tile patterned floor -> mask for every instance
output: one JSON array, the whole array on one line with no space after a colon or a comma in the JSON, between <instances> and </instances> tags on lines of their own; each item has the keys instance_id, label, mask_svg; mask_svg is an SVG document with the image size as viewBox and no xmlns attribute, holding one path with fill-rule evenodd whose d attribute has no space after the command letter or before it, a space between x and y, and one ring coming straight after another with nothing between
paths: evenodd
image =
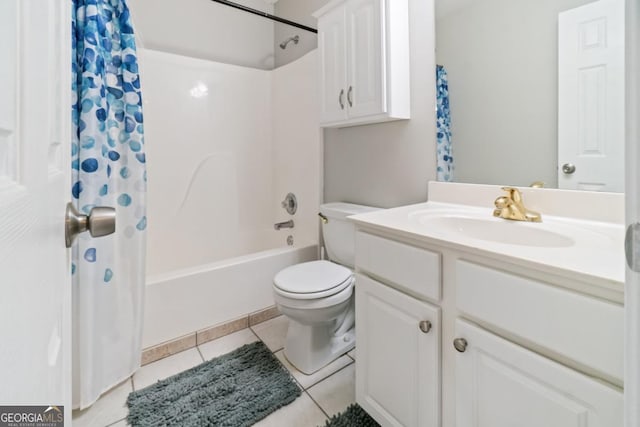
<instances>
[{"instance_id":1,"label":"tile patterned floor","mask_svg":"<svg viewBox=\"0 0 640 427\"><path fill-rule=\"evenodd\" d=\"M304 391L296 401L280 409L254 425L260 427L310 427L323 426L328 417L340 412L355 401L355 349L312 375L306 375L298 371L286 359L283 352L284 342L288 321L283 315L251 327L144 366L129 379L102 396L93 406L84 411L73 411L73 427L127 427L125 419L127 412L125 402L128 395L132 390L138 390L203 362L231 351L241 346L261 339L290 372Z\"/></svg>"}]
</instances>

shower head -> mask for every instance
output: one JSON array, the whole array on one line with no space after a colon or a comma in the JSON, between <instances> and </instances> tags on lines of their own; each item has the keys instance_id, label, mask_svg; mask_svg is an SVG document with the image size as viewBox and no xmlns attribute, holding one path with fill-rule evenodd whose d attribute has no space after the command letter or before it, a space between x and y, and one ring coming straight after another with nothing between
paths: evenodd
<instances>
[{"instance_id":1,"label":"shower head","mask_svg":"<svg viewBox=\"0 0 640 427\"><path fill-rule=\"evenodd\" d=\"M279 45L281 49L286 49L287 45L292 41L297 45L299 42L299 36L297 35L290 37Z\"/></svg>"}]
</instances>

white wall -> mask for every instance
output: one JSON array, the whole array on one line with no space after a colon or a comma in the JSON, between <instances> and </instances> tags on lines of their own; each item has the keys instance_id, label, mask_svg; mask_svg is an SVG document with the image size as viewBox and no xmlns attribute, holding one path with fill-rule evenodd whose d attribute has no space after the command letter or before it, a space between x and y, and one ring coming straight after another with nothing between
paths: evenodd
<instances>
[{"instance_id":1,"label":"white wall","mask_svg":"<svg viewBox=\"0 0 640 427\"><path fill-rule=\"evenodd\" d=\"M263 213L271 211L273 199L271 79L270 72L146 50L140 50L145 122L145 143L148 161L148 276L171 270L210 262L275 246L272 227L273 217Z\"/></svg>"},{"instance_id":2,"label":"white wall","mask_svg":"<svg viewBox=\"0 0 640 427\"><path fill-rule=\"evenodd\" d=\"M588 3L593 0L482 0L461 3L455 11L440 17L437 22L437 62L445 66L448 73L456 181L493 184L527 185L540 179L550 186L557 186L557 16L559 12ZM449 0L436 0L443 3Z\"/></svg>"},{"instance_id":3,"label":"white wall","mask_svg":"<svg viewBox=\"0 0 640 427\"><path fill-rule=\"evenodd\" d=\"M287 64L303 56L307 53L317 48L317 34L280 23L276 23L274 33L274 43L275 65L277 67ZM317 21L311 14L326 4L327 0L280 0L275 4L274 11L275 15L313 28L317 28ZM284 50L279 47L279 44L293 35L300 35L300 42L296 45L290 43Z\"/></svg>"},{"instance_id":4,"label":"white wall","mask_svg":"<svg viewBox=\"0 0 640 427\"><path fill-rule=\"evenodd\" d=\"M293 230L284 229L279 232L282 242L290 234L294 236L296 243L318 242L318 219L317 214L321 197L321 131L318 126L318 91L316 74L317 66L317 55L315 50L295 61L272 71L272 119L275 217L277 221L284 221L290 218L280 203L288 192L294 192L298 201L298 211L293 217L296 226Z\"/></svg>"},{"instance_id":5,"label":"white wall","mask_svg":"<svg viewBox=\"0 0 640 427\"><path fill-rule=\"evenodd\" d=\"M207 0L130 0L128 4L131 10L137 35L141 38L145 48L232 64L264 69L272 69L274 65L274 22L267 19ZM273 7L261 0L233 0L238 3L266 12L273 13Z\"/></svg>"},{"instance_id":6,"label":"white wall","mask_svg":"<svg viewBox=\"0 0 640 427\"><path fill-rule=\"evenodd\" d=\"M383 207L391 207L424 201L427 197L427 182L436 178L435 133L435 66L434 51L435 41L433 0L409 0L410 28L411 120L339 129L324 130L324 200L328 202L335 201L345 201Z\"/></svg>"},{"instance_id":7,"label":"white wall","mask_svg":"<svg viewBox=\"0 0 640 427\"><path fill-rule=\"evenodd\" d=\"M299 60L274 71L259 70L141 49L140 58L145 120L145 143L148 161L148 236L147 269L148 276L286 245L286 237L291 233L297 243L309 244L318 242L317 213L320 196L320 134L317 124L316 54L312 52ZM298 197L299 210L294 217L295 228L275 231L272 224L291 218L279 204L290 190Z\"/></svg>"}]
</instances>

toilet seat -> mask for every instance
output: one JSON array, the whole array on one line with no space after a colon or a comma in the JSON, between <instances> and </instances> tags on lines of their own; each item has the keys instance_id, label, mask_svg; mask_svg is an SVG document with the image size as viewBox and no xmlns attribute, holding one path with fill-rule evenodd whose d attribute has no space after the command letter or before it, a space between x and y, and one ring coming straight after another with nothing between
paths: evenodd
<instances>
[{"instance_id":1,"label":"toilet seat","mask_svg":"<svg viewBox=\"0 0 640 427\"><path fill-rule=\"evenodd\" d=\"M313 261L299 264L288 267L279 272L274 278L274 290L276 294L292 299L312 299L325 298L337 294L349 287L353 282L353 275L351 270L337 264L327 261L322 260L320 261Z\"/></svg>"},{"instance_id":2,"label":"toilet seat","mask_svg":"<svg viewBox=\"0 0 640 427\"><path fill-rule=\"evenodd\" d=\"M304 299L300 298L295 294L293 294L293 298L278 292L274 286L274 299L278 307L283 311L282 308L285 307L290 309L303 310L307 312L314 310L320 310L340 305L349 300L354 293L354 287L352 284L356 280L352 280L348 281L348 286L339 292L329 296L311 299Z\"/></svg>"}]
</instances>

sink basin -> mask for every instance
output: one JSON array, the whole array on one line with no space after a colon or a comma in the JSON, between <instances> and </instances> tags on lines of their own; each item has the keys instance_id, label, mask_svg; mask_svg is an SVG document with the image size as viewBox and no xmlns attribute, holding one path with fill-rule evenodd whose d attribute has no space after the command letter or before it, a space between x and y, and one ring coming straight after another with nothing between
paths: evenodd
<instances>
[{"instance_id":1,"label":"sink basin","mask_svg":"<svg viewBox=\"0 0 640 427\"><path fill-rule=\"evenodd\" d=\"M457 215L426 215L416 218L421 224L437 232L456 233L470 238L504 244L539 247L559 248L572 246L576 243L572 238L554 231L545 230L543 224L511 221L495 218L482 218Z\"/></svg>"}]
</instances>

